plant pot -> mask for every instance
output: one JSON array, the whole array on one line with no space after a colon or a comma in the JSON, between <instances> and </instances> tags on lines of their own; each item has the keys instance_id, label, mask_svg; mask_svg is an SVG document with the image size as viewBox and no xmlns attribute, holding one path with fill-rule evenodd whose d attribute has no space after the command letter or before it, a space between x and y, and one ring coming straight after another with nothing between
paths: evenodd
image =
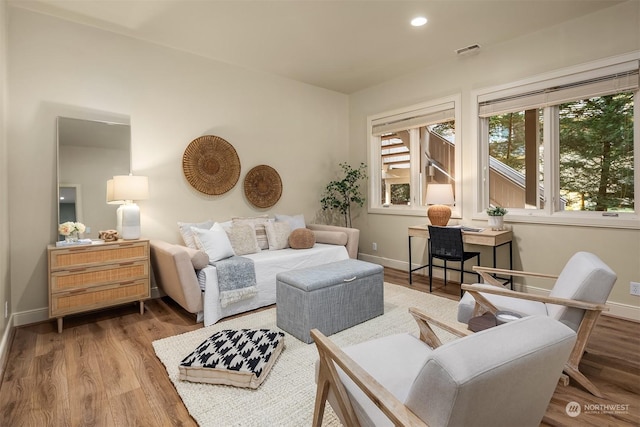
<instances>
[{"instance_id":1,"label":"plant pot","mask_svg":"<svg viewBox=\"0 0 640 427\"><path fill-rule=\"evenodd\" d=\"M500 231L504 229L504 216L489 216L488 219L488 223L491 229L496 231Z\"/></svg>"}]
</instances>

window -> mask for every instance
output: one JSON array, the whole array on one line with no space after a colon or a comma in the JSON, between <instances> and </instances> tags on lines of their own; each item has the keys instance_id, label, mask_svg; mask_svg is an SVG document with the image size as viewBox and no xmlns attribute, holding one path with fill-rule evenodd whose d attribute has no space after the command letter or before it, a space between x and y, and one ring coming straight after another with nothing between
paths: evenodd
<instances>
[{"instance_id":1,"label":"window","mask_svg":"<svg viewBox=\"0 0 640 427\"><path fill-rule=\"evenodd\" d=\"M451 183L455 192L459 192L459 183L456 179L456 172L459 168L460 150L456 148L457 125L459 121L459 96L447 98L369 117L368 124L370 133L369 156L369 174L370 178L369 197L369 212L417 215L424 215L426 207L424 202L427 183ZM460 213L459 208L451 207L455 215Z\"/></svg>"},{"instance_id":2,"label":"window","mask_svg":"<svg viewBox=\"0 0 640 427\"><path fill-rule=\"evenodd\" d=\"M605 64L589 69L492 91L477 94L479 124L480 164L481 178L478 204L480 213L492 204L509 208L511 216L550 217L565 222L601 224L627 220L638 221L638 211L635 203L640 177L634 171L638 169L639 126L637 109L639 80L638 60Z\"/></svg>"}]
</instances>

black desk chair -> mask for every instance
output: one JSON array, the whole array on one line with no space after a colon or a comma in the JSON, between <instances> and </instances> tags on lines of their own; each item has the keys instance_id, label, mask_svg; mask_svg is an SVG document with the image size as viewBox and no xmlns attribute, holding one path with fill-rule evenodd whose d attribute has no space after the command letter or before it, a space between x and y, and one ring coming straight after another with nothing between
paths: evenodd
<instances>
[{"instance_id":1,"label":"black desk chair","mask_svg":"<svg viewBox=\"0 0 640 427\"><path fill-rule=\"evenodd\" d=\"M447 269L461 272L460 282L464 284L464 263L468 260L477 257L477 265L480 266L480 252L468 252L464 251L462 235L462 231L460 228L450 227L428 226L429 234L429 278L430 292L432 291L433 263L433 258L445 261L443 266L436 265L435 267L444 268L444 283L446 288L447 280ZM448 262L460 262L460 268L452 268L447 265ZM466 271L467 273L476 274L480 281L480 275L472 271ZM461 288L461 295L464 293Z\"/></svg>"}]
</instances>

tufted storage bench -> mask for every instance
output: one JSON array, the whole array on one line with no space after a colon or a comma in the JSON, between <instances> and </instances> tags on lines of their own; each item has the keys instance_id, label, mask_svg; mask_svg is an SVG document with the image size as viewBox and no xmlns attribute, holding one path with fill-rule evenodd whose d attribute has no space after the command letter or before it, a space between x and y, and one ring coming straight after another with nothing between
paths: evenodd
<instances>
[{"instance_id":1,"label":"tufted storage bench","mask_svg":"<svg viewBox=\"0 0 640 427\"><path fill-rule=\"evenodd\" d=\"M316 328L326 335L330 335L380 315L384 313L383 292L383 266L354 259L348 259L322 265L279 273L276 277L276 296L277 326L305 343L311 343L310 330Z\"/></svg>"}]
</instances>

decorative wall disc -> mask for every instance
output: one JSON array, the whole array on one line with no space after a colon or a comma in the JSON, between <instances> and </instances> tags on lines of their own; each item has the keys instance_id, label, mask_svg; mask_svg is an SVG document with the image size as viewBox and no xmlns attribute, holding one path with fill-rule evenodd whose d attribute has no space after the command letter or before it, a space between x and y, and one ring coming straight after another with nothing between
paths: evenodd
<instances>
[{"instance_id":1,"label":"decorative wall disc","mask_svg":"<svg viewBox=\"0 0 640 427\"><path fill-rule=\"evenodd\" d=\"M182 162L184 175L191 186L200 192L209 195L221 195L232 189L239 179L241 167L239 158L236 151L232 145L222 138L211 135L206 135L195 139L189 144L184 153Z\"/></svg>"},{"instance_id":2,"label":"decorative wall disc","mask_svg":"<svg viewBox=\"0 0 640 427\"><path fill-rule=\"evenodd\" d=\"M282 193L282 184L280 176L274 168L266 165L260 165L251 169L244 178L244 189L245 195L251 204L259 208L268 208L276 204L280 198Z\"/></svg>"}]
</instances>

